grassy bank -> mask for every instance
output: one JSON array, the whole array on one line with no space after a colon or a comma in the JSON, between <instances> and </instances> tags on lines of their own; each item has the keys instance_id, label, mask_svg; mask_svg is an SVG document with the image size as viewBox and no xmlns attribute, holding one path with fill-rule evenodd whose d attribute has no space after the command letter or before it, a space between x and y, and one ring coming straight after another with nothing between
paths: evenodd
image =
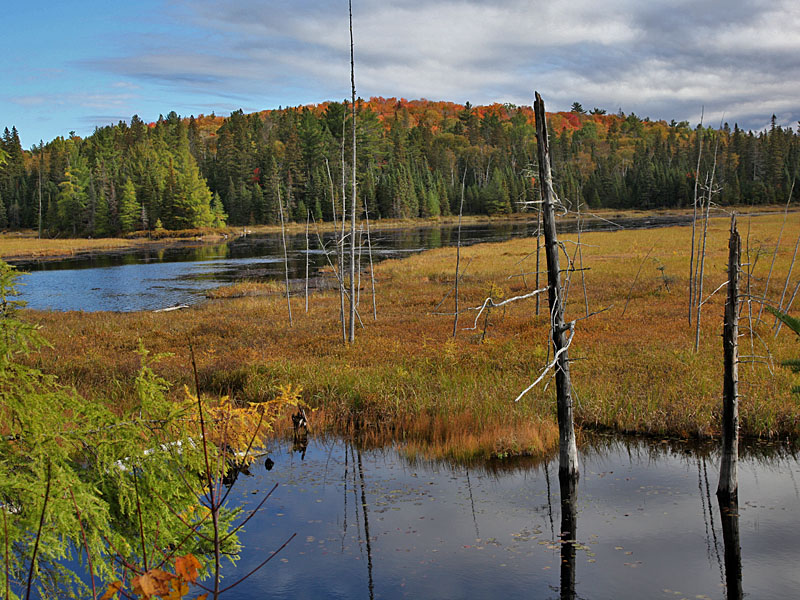
<instances>
[{"instance_id":1,"label":"grassy bank","mask_svg":"<svg viewBox=\"0 0 800 600\"><path fill-rule=\"evenodd\" d=\"M263 295L254 294L259 284L248 283L243 297L210 301L190 309L165 313L27 313L27 318L39 322L53 347L35 357L36 364L90 397L122 405L134 402L132 383L138 364L135 352L139 338L151 351L175 353L160 362L159 372L175 384L174 393L190 382L189 341L195 348L202 391L250 400L265 399L286 383L303 386L303 397L315 409L314 428L345 432L358 429L378 441L392 439L404 442L409 454L456 457L549 452L557 443L554 391L543 382L516 404L512 400L536 378L548 359L548 323L545 297L538 317L532 297L494 310L471 331L475 312L461 315L458 337L452 338L452 317L437 313L453 312L452 297L436 307L452 288L456 252L451 247L377 265L378 321L372 319L368 280L362 278L361 313L366 328L357 330L355 345L342 345L338 294L323 292L313 295L306 315L301 298L293 299L294 327L288 325L285 300L272 284L266 284ZM567 318L574 319L604 309L608 309L578 323L570 353L578 424L585 428L602 428L663 436L707 437L719 434L722 362L721 338L724 291L712 296L704 306L700 352L693 353L694 331L687 320L688 251L692 228L673 228L582 235L583 271L574 271L568 293ZM800 433L800 406L790 392L793 375L777 363L800 353L795 336L784 328L775 340L767 312L752 337L745 330L749 307L744 305L741 344L741 433L749 437L796 439ZM535 275L518 276L535 270L535 240L525 239L473 246L462 249L461 307L478 307L491 292L496 300L530 292ZM762 295L783 216L775 214L739 220L744 246L756 268L750 282L753 295ZM710 221L705 291L708 295L725 280L728 219L719 217ZM770 283L769 298L779 299L800 227L797 217L790 214ZM564 237L568 254L575 252L575 235ZM760 340L767 342L774 367L764 364L767 352ZM580 275L585 275L586 301Z\"/></svg>"}]
</instances>

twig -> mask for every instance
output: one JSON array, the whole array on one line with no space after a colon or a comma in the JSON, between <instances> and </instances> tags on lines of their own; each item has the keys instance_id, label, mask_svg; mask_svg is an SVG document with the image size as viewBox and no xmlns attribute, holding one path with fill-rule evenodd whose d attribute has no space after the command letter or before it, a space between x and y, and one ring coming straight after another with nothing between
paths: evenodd
<instances>
[{"instance_id":1,"label":"twig","mask_svg":"<svg viewBox=\"0 0 800 600\"><path fill-rule=\"evenodd\" d=\"M134 469L133 473L134 489L135 489L137 513L139 525L139 530L144 570L146 572L149 570L147 557L143 523L142 513L138 488L138 477Z\"/></svg>"},{"instance_id":2,"label":"twig","mask_svg":"<svg viewBox=\"0 0 800 600\"><path fill-rule=\"evenodd\" d=\"M277 550L261 563L247 574L229 586L216 593L221 594L228 591L248 578L264 566L273 558L295 538L297 534L293 533Z\"/></svg>"},{"instance_id":3,"label":"twig","mask_svg":"<svg viewBox=\"0 0 800 600\"><path fill-rule=\"evenodd\" d=\"M73 491L70 486L68 490L74 506L83 541L84 547L87 553L87 565L88 565L91 582L93 600L96 600L97 596L93 565L84 527L81 520L80 510L77 505Z\"/></svg>"},{"instance_id":4,"label":"twig","mask_svg":"<svg viewBox=\"0 0 800 600\"><path fill-rule=\"evenodd\" d=\"M477 323L484 310L488 308L496 308L501 307L511 302L526 299L547 291L549 288L540 288L529 293L504 300L504 301L497 303L490 297L486 298L486 299L481 306L467 309L468 310L477 310L478 314L476 315L473 327L463 329L466 330L473 330L477 329Z\"/></svg>"},{"instance_id":5,"label":"twig","mask_svg":"<svg viewBox=\"0 0 800 600\"><path fill-rule=\"evenodd\" d=\"M728 284L727 280L719 286L704 300L700 302L699 306L701 306L711 299L715 294L723 288L725 288Z\"/></svg>"},{"instance_id":6,"label":"twig","mask_svg":"<svg viewBox=\"0 0 800 600\"><path fill-rule=\"evenodd\" d=\"M5 507L0 507L0 511L3 515L5 549L4 557L5 569L5 597L10 599L10 563L9 540L7 516Z\"/></svg>"},{"instance_id":7,"label":"twig","mask_svg":"<svg viewBox=\"0 0 800 600\"><path fill-rule=\"evenodd\" d=\"M44 524L46 512L52 480L51 475L51 465L48 461L47 472L47 480L45 494L40 518L30 565L27 583L26 600L29 600L34 576L34 570L42 531Z\"/></svg>"},{"instance_id":8,"label":"twig","mask_svg":"<svg viewBox=\"0 0 800 600\"><path fill-rule=\"evenodd\" d=\"M561 355L568 350L574 337L575 332L574 327L575 322L571 321L568 326L570 334L565 345L556 352L552 361L547 365L538 378L515 398L514 402L518 402L521 398L537 385L545 376L549 371L555 367Z\"/></svg>"}]
</instances>

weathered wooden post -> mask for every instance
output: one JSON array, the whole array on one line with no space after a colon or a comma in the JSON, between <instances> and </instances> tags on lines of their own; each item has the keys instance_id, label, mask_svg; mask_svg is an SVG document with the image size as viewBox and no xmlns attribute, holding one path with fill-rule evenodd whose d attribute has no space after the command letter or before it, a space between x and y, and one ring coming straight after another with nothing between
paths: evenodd
<instances>
[{"instance_id":1,"label":"weathered wooden post","mask_svg":"<svg viewBox=\"0 0 800 600\"><path fill-rule=\"evenodd\" d=\"M724 362L723 411L722 436L722 456L717 494L720 498L730 498L737 496L738 486L738 477L737 473L739 420L738 411L738 286L740 266L740 253L741 241L736 225L735 213L731 219L729 246L727 297L725 308L723 339Z\"/></svg>"},{"instance_id":2,"label":"weathered wooden post","mask_svg":"<svg viewBox=\"0 0 800 600\"><path fill-rule=\"evenodd\" d=\"M576 443L574 431L568 351L566 334L573 326L564 324L564 310L559 261L559 248L556 230L554 210L555 194L553 190L545 109L541 96L536 91L534 105L539 169L541 186L546 258L548 273L548 286L552 339L556 362L555 369L557 400L557 411L559 430L559 477L577 478L579 474Z\"/></svg>"}]
</instances>

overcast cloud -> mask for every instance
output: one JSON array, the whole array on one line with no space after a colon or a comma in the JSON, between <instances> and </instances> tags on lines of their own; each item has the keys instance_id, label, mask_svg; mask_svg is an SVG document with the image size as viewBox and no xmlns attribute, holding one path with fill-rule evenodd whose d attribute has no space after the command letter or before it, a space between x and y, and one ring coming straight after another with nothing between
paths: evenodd
<instances>
[{"instance_id":1,"label":"overcast cloud","mask_svg":"<svg viewBox=\"0 0 800 600\"><path fill-rule=\"evenodd\" d=\"M721 119L753 130L765 127L774 112L780 123L795 127L800 116L800 2L786 0L767 2L622 1L607 3L582 0L556 1L497 0L493 2L397 0L353 0L357 91L362 98L377 95L441 100L530 104L534 89L543 94L549 110L567 110L572 102L659 119L698 121L704 105L706 123L717 125ZM173 109L185 115L202 106L225 115L232 106L252 110L349 97L349 43L346 2L226 0L177 0L156 6L153 29L143 26L100 42L93 50L66 62L90 81L94 75L108 78L97 88L69 92L89 111L81 119L103 110L123 115L122 107L141 113L163 101L161 113ZM11 95L19 106L34 111L48 97L24 91ZM68 103L71 96L53 88L48 93Z\"/></svg>"}]
</instances>

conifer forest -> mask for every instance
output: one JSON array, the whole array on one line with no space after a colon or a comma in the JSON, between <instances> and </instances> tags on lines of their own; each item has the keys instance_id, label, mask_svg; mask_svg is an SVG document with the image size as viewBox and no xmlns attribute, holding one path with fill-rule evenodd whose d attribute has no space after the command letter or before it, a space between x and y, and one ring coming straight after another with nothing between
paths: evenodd
<instances>
[{"instance_id":1,"label":"conifer forest","mask_svg":"<svg viewBox=\"0 0 800 600\"><path fill-rule=\"evenodd\" d=\"M221 117L214 114L182 117L173 112L149 124L134 116L128 121L100 128L86 138L71 135L23 149L15 126L4 130L1 147L8 159L0 169L0 228L41 228L43 235L107 237L137 231L279 223L278 194L282 195L289 220L304 221L309 213L317 220L332 220L335 201L341 208L343 188L348 188L352 147L349 102L328 103ZM696 173L715 171L719 189L716 201L723 205L784 203L800 156L800 138L795 130L775 124L757 133L724 123L718 127L682 122L654 121L620 110L613 115L598 107L588 112L576 101L571 111L548 114L555 189L565 201L591 208L649 209L691 207ZM421 100L373 98L357 102L358 186L370 215L376 218L433 217L457 213L464 184L464 214L499 215L520 212L537 199L535 155L536 140L532 108L507 104L476 106ZM701 143L701 167L696 164Z\"/></svg>"}]
</instances>

